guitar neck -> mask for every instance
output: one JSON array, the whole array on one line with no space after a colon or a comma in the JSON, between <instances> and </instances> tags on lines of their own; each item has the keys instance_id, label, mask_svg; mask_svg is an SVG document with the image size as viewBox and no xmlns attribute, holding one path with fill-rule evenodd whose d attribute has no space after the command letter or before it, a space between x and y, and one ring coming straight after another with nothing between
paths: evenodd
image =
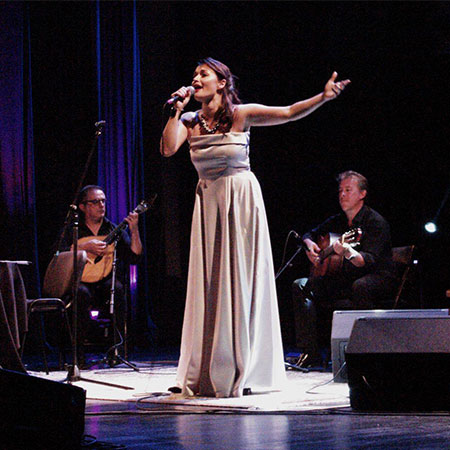
<instances>
[{"instance_id":1,"label":"guitar neck","mask_svg":"<svg viewBox=\"0 0 450 450\"><path fill-rule=\"evenodd\" d=\"M128 224L124 219L120 224L109 233L103 241L104 242L108 245L112 243L118 236L120 232L124 229L125 229Z\"/></svg>"},{"instance_id":2,"label":"guitar neck","mask_svg":"<svg viewBox=\"0 0 450 450\"><path fill-rule=\"evenodd\" d=\"M124 219L120 224L109 233L103 241L108 245L115 241L118 236L120 232L128 226L128 222ZM153 206L153 204L158 194L154 194L149 202L142 201L133 211L135 213L141 214L146 211Z\"/></svg>"},{"instance_id":3,"label":"guitar neck","mask_svg":"<svg viewBox=\"0 0 450 450\"><path fill-rule=\"evenodd\" d=\"M346 243L353 247L359 244L360 239L362 232L360 228L356 228L358 229L353 229L345 233L338 238L338 240L341 244ZM321 263L327 258L334 253L333 244L330 244L319 252L319 258Z\"/></svg>"}]
</instances>

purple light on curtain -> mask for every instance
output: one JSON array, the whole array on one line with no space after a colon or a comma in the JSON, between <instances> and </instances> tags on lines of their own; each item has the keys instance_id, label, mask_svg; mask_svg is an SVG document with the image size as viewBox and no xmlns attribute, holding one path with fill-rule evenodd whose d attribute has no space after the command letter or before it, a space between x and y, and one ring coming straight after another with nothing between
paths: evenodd
<instances>
[{"instance_id":1,"label":"purple light on curtain","mask_svg":"<svg viewBox=\"0 0 450 450\"><path fill-rule=\"evenodd\" d=\"M99 120L106 120L105 130L99 141L99 165L98 181L100 185L104 186L111 201L108 207L108 216L115 222L120 222L138 202L142 180L139 173L142 167L142 132L141 127L139 53L135 20L135 4L131 2L117 3L97 2L97 47Z\"/></svg>"},{"instance_id":2,"label":"purple light on curtain","mask_svg":"<svg viewBox=\"0 0 450 450\"><path fill-rule=\"evenodd\" d=\"M0 118L1 122L0 131L0 163L2 191L2 199L5 203L7 215L11 215L16 213L22 202L23 186L29 178L29 173L25 173L25 178L21 176L18 180L16 177L22 170L24 166L24 134L23 75L23 7L12 4L1 4L0 25L0 59L2 68L1 72L0 95Z\"/></svg>"},{"instance_id":3,"label":"purple light on curtain","mask_svg":"<svg viewBox=\"0 0 450 450\"><path fill-rule=\"evenodd\" d=\"M0 168L0 205L2 212L2 241L0 259L28 259L34 262L33 284L37 285L33 294L39 294L39 284L36 229L33 130L29 28L29 22L26 3L20 2L1 2L0 7Z\"/></svg>"},{"instance_id":4,"label":"purple light on curtain","mask_svg":"<svg viewBox=\"0 0 450 450\"><path fill-rule=\"evenodd\" d=\"M98 155L98 184L104 187L109 200L108 207L108 215L112 221L118 223L144 198L143 153L143 143L141 109L140 60L135 2L103 2L97 1L97 63L99 120L106 120L105 131L99 140ZM132 267L130 274L130 294L132 319L136 317L138 307L137 290L138 270ZM139 270L145 290L147 290L147 263L144 251L143 270ZM145 228L145 216L140 215L141 229ZM145 249L145 232L142 237ZM147 291L143 297L147 298Z\"/></svg>"}]
</instances>

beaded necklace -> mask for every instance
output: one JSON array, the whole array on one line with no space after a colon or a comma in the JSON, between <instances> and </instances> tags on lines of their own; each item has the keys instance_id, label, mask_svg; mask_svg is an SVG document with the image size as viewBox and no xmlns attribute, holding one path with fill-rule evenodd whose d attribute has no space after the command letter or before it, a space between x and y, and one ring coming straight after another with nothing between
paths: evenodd
<instances>
[{"instance_id":1,"label":"beaded necklace","mask_svg":"<svg viewBox=\"0 0 450 450\"><path fill-rule=\"evenodd\" d=\"M208 134L214 134L218 129L220 125L220 118L214 127L212 128L209 127L205 119L201 113L199 113L199 120L201 128Z\"/></svg>"}]
</instances>

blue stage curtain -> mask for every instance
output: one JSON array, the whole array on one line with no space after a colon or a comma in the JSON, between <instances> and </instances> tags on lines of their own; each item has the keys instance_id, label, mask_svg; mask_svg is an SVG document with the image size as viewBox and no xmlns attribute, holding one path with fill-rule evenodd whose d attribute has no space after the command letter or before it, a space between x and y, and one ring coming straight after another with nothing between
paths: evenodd
<instances>
[{"instance_id":1,"label":"blue stage curtain","mask_svg":"<svg viewBox=\"0 0 450 450\"><path fill-rule=\"evenodd\" d=\"M98 184L105 188L108 199L108 217L118 224L144 198L145 192L144 182L143 143L141 104L141 86L139 45L135 2L103 2L97 1L97 71L99 120L106 120L106 126L98 142ZM147 332L153 328L149 310L149 291L147 269L148 265L145 240L146 216L142 213L140 220L144 250L143 262L137 268L132 266L130 270L130 303L132 324L135 328L144 316L146 318Z\"/></svg>"},{"instance_id":2,"label":"blue stage curtain","mask_svg":"<svg viewBox=\"0 0 450 450\"><path fill-rule=\"evenodd\" d=\"M33 262L33 270L24 269L23 274L26 281L29 295L40 295L36 227L35 189L32 100L29 33L29 19L26 2L0 2L0 8L0 206L1 210L0 227L1 231L0 244L0 259L29 260Z\"/></svg>"}]
</instances>

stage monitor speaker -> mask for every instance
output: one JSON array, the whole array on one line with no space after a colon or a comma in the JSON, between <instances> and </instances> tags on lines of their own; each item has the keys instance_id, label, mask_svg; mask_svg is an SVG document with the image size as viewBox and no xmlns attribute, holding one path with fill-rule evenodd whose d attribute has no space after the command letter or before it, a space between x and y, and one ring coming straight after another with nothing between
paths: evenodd
<instances>
[{"instance_id":1,"label":"stage monitor speaker","mask_svg":"<svg viewBox=\"0 0 450 450\"><path fill-rule=\"evenodd\" d=\"M355 322L346 351L346 358L351 407L356 410L367 411L450 411L450 317L423 318L361 318Z\"/></svg>"},{"instance_id":2,"label":"stage monitor speaker","mask_svg":"<svg viewBox=\"0 0 450 450\"><path fill-rule=\"evenodd\" d=\"M331 339L331 352L333 376L334 382L347 383L347 369L345 363L345 352L355 320L362 318L388 318L392 317L403 318L438 317L449 317L449 309L417 309L413 310L340 310L334 311L333 315Z\"/></svg>"},{"instance_id":3,"label":"stage monitor speaker","mask_svg":"<svg viewBox=\"0 0 450 450\"><path fill-rule=\"evenodd\" d=\"M11 449L79 449L84 431L84 417L86 398L86 393L84 389L75 386L3 369L0 369L0 433L1 443L0 448Z\"/></svg>"}]
</instances>

